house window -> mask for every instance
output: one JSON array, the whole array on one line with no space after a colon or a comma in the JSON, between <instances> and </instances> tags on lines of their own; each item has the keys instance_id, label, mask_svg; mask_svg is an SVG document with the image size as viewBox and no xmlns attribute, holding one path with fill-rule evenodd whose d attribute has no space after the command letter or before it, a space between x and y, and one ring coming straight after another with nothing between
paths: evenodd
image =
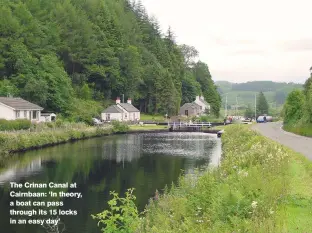
<instances>
[{"instance_id":1,"label":"house window","mask_svg":"<svg viewBox=\"0 0 312 233\"><path fill-rule=\"evenodd\" d=\"M18 111L20 110L16 111L16 118L19 118L20 116L20 111Z\"/></svg>"},{"instance_id":2,"label":"house window","mask_svg":"<svg viewBox=\"0 0 312 233\"><path fill-rule=\"evenodd\" d=\"M202 110L202 106L200 106L200 110Z\"/></svg>"},{"instance_id":3,"label":"house window","mask_svg":"<svg viewBox=\"0 0 312 233\"><path fill-rule=\"evenodd\" d=\"M185 110L185 115L188 116L188 110Z\"/></svg>"},{"instance_id":4,"label":"house window","mask_svg":"<svg viewBox=\"0 0 312 233\"><path fill-rule=\"evenodd\" d=\"M32 116L33 114L32 119L37 119L37 111L33 111L33 112Z\"/></svg>"},{"instance_id":5,"label":"house window","mask_svg":"<svg viewBox=\"0 0 312 233\"><path fill-rule=\"evenodd\" d=\"M24 118L27 118L27 111L24 111Z\"/></svg>"},{"instance_id":6,"label":"house window","mask_svg":"<svg viewBox=\"0 0 312 233\"><path fill-rule=\"evenodd\" d=\"M125 118L127 118L127 113L125 113Z\"/></svg>"},{"instance_id":7,"label":"house window","mask_svg":"<svg viewBox=\"0 0 312 233\"><path fill-rule=\"evenodd\" d=\"M110 114L106 114L106 120L109 121L110 119Z\"/></svg>"}]
</instances>

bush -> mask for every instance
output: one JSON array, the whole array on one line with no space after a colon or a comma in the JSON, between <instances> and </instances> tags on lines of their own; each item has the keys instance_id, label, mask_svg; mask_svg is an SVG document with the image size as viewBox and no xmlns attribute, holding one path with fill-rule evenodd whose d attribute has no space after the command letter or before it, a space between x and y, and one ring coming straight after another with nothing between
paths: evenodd
<instances>
[{"instance_id":1,"label":"bush","mask_svg":"<svg viewBox=\"0 0 312 233\"><path fill-rule=\"evenodd\" d=\"M109 193L113 196L113 199L108 202L110 209L96 215L92 215L93 219L98 219L100 223L104 225L103 232L108 233L116 233L114 232L125 233L135 232L139 224L139 213L136 206L134 202L136 198L133 194L133 189L128 189L124 198L119 197L118 193L112 192Z\"/></svg>"},{"instance_id":2,"label":"bush","mask_svg":"<svg viewBox=\"0 0 312 233\"><path fill-rule=\"evenodd\" d=\"M118 121L114 121L112 122L113 128L113 132L115 132L124 133L129 131L129 126L125 123Z\"/></svg>"},{"instance_id":3,"label":"bush","mask_svg":"<svg viewBox=\"0 0 312 233\"><path fill-rule=\"evenodd\" d=\"M4 131L19 130L25 130L30 128L31 126L31 121L25 119L11 120L0 119L0 131Z\"/></svg>"}]
</instances>

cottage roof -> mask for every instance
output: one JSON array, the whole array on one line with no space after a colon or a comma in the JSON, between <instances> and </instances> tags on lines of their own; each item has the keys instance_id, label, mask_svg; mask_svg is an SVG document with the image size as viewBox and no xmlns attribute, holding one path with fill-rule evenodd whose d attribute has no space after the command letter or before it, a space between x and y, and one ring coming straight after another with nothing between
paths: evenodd
<instances>
[{"instance_id":1,"label":"cottage roof","mask_svg":"<svg viewBox=\"0 0 312 233\"><path fill-rule=\"evenodd\" d=\"M43 110L43 108L37 105L27 101L21 98L4 97L0 97L0 103L1 103L10 107L16 110Z\"/></svg>"},{"instance_id":2,"label":"cottage roof","mask_svg":"<svg viewBox=\"0 0 312 233\"><path fill-rule=\"evenodd\" d=\"M41 116L56 116L56 114L54 113L47 113L49 112L42 113L41 111Z\"/></svg>"},{"instance_id":3,"label":"cottage roof","mask_svg":"<svg viewBox=\"0 0 312 233\"><path fill-rule=\"evenodd\" d=\"M128 112L141 112L131 104L127 103L120 103L118 104Z\"/></svg>"},{"instance_id":4,"label":"cottage roof","mask_svg":"<svg viewBox=\"0 0 312 233\"><path fill-rule=\"evenodd\" d=\"M209 105L204 99L200 99L201 103L202 101L206 106L210 106Z\"/></svg>"},{"instance_id":5,"label":"cottage roof","mask_svg":"<svg viewBox=\"0 0 312 233\"><path fill-rule=\"evenodd\" d=\"M190 108L188 107L194 108L198 108L201 106L194 102L191 103L186 103L181 107L185 107Z\"/></svg>"},{"instance_id":6,"label":"cottage roof","mask_svg":"<svg viewBox=\"0 0 312 233\"><path fill-rule=\"evenodd\" d=\"M196 103L195 101L198 101L202 103L206 106L208 107L209 105L204 99L199 97L200 98L195 98L197 99L193 102Z\"/></svg>"},{"instance_id":7,"label":"cottage roof","mask_svg":"<svg viewBox=\"0 0 312 233\"><path fill-rule=\"evenodd\" d=\"M110 106L103 111L102 113L123 113L123 111L116 105L112 105Z\"/></svg>"}]
</instances>

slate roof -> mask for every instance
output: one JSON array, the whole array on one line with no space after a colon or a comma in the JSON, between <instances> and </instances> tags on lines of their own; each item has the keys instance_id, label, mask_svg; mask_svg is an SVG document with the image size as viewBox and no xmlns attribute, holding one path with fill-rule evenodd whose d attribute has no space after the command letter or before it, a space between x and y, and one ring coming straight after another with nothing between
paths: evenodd
<instances>
[{"instance_id":1,"label":"slate roof","mask_svg":"<svg viewBox=\"0 0 312 233\"><path fill-rule=\"evenodd\" d=\"M209 106L209 105L205 100L201 99L199 100L207 106Z\"/></svg>"},{"instance_id":2,"label":"slate roof","mask_svg":"<svg viewBox=\"0 0 312 233\"><path fill-rule=\"evenodd\" d=\"M120 103L118 104L128 112L141 112L131 104L125 103Z\"/></svg>"},{"instance_id":3,"label":"slate roof","mask_svg":"<svg viewBox=\"0 0 312 233\"><path fill-rule=\"evenodd\" d=\"M113 105L111 106L110 106L103 111L102 113L123 113L123 112L117 105Z\"/></svg>"},{"instance_id":4,"label":"slate roof","mask_svg":"<svg viewBox=\"0 0 312 233\"><path fill-rule=\"evenodd\" d=\"M0 97L0 103L1 103L10 107L16 110L43 110L43 108L37 105L27 101L21 98L4 97Z\"/></svg>"},{"instance_id":5,"label":"slate roof","mask_svg":"<svg viewBox=\"0 0 312 233\"><path fill-rule=\"evenodd\" d=\"M180 108L185 107L189 107L196 108L200 107L197 103L193 102L191 103L186 103Z\"/></svg>"}]
</instances>

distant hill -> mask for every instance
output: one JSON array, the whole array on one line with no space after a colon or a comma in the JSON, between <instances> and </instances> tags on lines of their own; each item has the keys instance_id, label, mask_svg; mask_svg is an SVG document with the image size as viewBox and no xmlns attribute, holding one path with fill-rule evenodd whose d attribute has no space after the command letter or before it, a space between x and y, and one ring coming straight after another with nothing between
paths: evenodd
<instances>
[{"instance_id":1,"label":"distant hill","mask_svg":"<svg viewBox=\"0 0 312 233\"><path fill-rule=\"evenodd\" d=\"M288 94L294 89L303 89L303 85L294 83L283 83L268 81L254 81L243 83L233 83L226 81L215 81L216 85L218 86L218 90L222 97L223 107L225 104L225 95L227 92L228 100L228 106L236 105L236 97L239 107L245 107L249 104L254 105L255 99L255 95L262 91L266 97L269 104L273 107L279 107L283 105L285 101Z\"/></svg>"}]
</instances>

